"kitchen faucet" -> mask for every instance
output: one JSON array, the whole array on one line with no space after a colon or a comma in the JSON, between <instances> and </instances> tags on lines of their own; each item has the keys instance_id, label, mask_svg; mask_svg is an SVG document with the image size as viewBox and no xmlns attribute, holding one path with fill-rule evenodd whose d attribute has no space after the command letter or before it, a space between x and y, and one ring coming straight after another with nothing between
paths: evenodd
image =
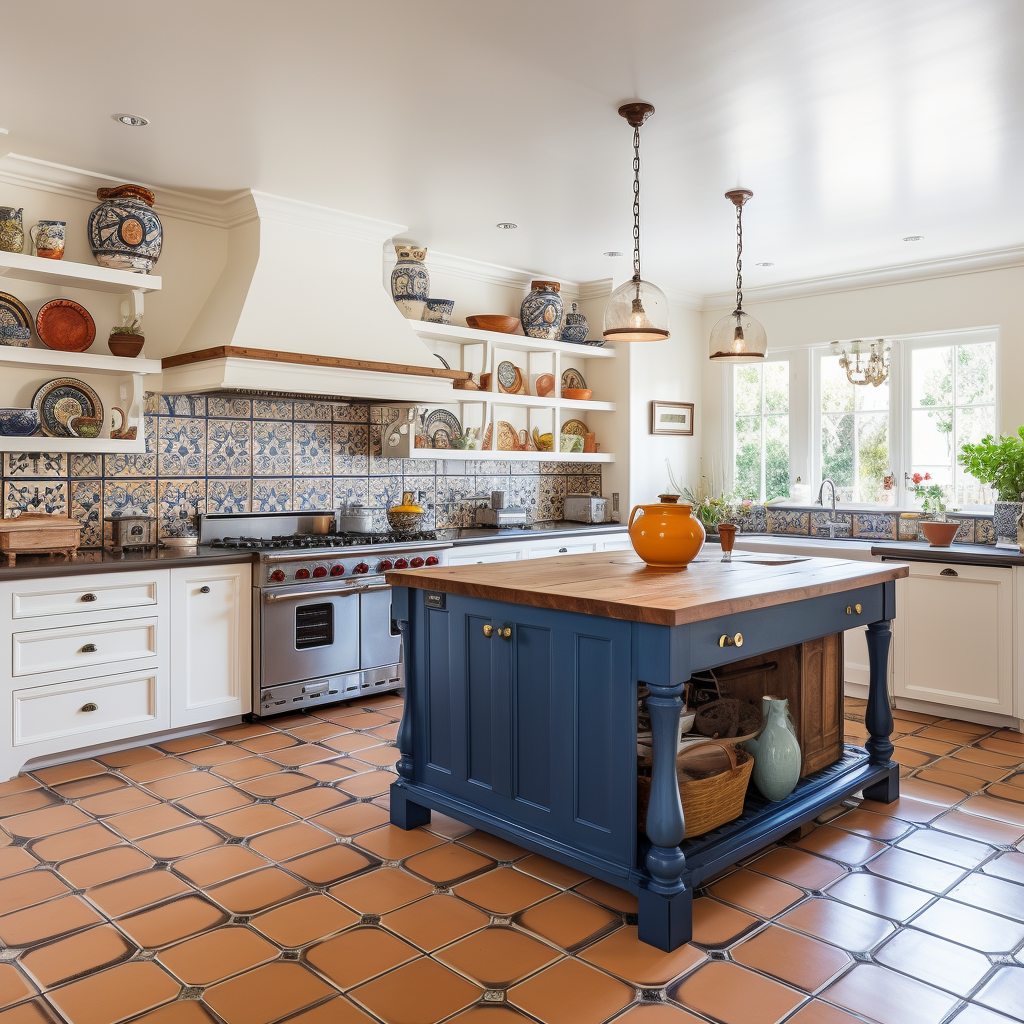
<instances>
[{"instance_id":1,"label":"kitchen faucet","mask_svg":"<svg viewBox=\"0 0 1024 1024\"><path fill-rule=\"evenodd\" d=\"M846 523L837 523L835 517L837 492L835 482L830 478L826 478L822 481L816 503L823 507L823 495L826 484L831 487L831 514L828 524L829 538L834 540L838 531L846 533L850 530Z\"/></svg>"}]
</instances>

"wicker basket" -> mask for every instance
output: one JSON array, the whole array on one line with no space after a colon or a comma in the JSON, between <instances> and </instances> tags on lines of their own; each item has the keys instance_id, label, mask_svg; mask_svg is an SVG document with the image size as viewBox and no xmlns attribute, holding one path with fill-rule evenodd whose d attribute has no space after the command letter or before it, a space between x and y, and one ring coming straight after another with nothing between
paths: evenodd
<instances>
[{"instance_id":1,"label":"wicker basket","mask_svg":"<svg viewBox=\"0 0 1024 1024\"><path fill-rule=\"evenodd\" d=\"M677 776L685 823L687 839L702 835L740 816L754 761L753 756L735 744L711 740L685 746L677 756ZM638 775L638 826L643 832L650 797L651 781L650 776Z\"/></svg>"}]
</instances>

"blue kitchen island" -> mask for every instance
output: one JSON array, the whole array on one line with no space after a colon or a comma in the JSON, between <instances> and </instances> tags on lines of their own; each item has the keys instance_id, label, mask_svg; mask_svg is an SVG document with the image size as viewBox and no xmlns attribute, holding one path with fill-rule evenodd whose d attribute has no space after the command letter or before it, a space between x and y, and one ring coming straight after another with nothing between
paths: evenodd
<instances>
[{"instance_id":1,"label":"blue kitchen island","mask_svg":"<svg viewBox=\"0 0 1024 1024\"><path fill-rule=\"evenodd\" d=\"M711 550L684 569L650 569L631 552L614 551L496 564L427 568L387 573L393 589L392 613L405 642L406 700L399 736L398 780L391 787L391 822L405 830L428 822L432 808L638 895L640 939L668 951L692 938L692 890L710 876L785 835L855 791L888 803L898 797L898 766L893 762L886 674L897 579L908 574L904 565L738 553L726 564ZM683 690L691 675L866 624L870 663L866 748L837 744L834 761L805 776L787 799L771 804L750 787L742 816L711 832L688 840L674 766ZM642 829L637 822L637 693L647 686L653 750L649 805Z\"/></svg>"}]
</instances>

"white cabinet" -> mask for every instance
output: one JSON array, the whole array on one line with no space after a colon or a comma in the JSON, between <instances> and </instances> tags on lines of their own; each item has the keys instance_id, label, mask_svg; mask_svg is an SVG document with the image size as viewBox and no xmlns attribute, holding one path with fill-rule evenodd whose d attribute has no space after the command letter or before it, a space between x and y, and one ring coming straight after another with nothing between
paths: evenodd
<instances>
[{"instance_id":1,"label":"white cabinet","mask_svg":"<svg viewBox=\"0 0 1024 1024\"><path fill-rule=\"evenodd\" d=\"M516 542L492 541L474 545L459 545L448 552L445 562L448 565L460 565L494 563L521 559L524 554L523 544Z\"/></svg>"},{"instance_id":2,"label":"white cabinet","mask_svg":"<svg viewBox=\"0 0 1024 1024\"><path fill-rule=\"evenodd\" d=\"M251 564L245 563L171 569L171 727L180 727L242 714L251 710Z\"/></svg>"},{"instance_id":3,"label":"white cabinet","mask_svg":"<svg viewBox=\"0 0 1024 1024\"><path fill-rule=\"evenodd\" d=\"M895 625L894 688L895 696L1008 715L1015 714L1014 687L1014 620L1013 569L1009 568L910 562L910 577L897 582L897 619Z\"/></svg>"},{"instance_id":4,"label":"white cabinet","mask_svg":"<svg viewBox=\"0 0 1024 1024\"><path fill-rule=\"evenodd\" d=\"M546 541L527 544L527 557L531 559L548 557L560 555L593 552L597 550L597 541L578 538L566 538L562 540Z\"/></svg>"},{"instance_id":5,"label":"white cabinet","mask_svg":"<svg viewBox=\"0 0 1024 1024\"><path fill-rule=\"evenodd\" d=\"M627 532L623 532L617 534L606 536L602 538L598 538L598 550L606 551L619 550L632 550L632 544Z\"/></svg>"}]
</instances>

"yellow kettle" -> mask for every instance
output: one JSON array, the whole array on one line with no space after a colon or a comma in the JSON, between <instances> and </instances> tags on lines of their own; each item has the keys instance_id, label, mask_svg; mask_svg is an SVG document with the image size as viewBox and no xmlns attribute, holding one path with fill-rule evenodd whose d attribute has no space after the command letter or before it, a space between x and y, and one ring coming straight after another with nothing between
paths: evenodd
<instances>
[{"instance_id":1,"label":"yellow kettle","mask_svg":"<svg viewBox=\"0 0 1024 1024\"><path fill-rule=\"evenodd\" d=\"M634 506L629 519L628 532L634 550L649 566L683 568L697 556L703 546L706 535L703 525L692 515L692 505L660 503Z\"/></svg>"}]
</instances>

